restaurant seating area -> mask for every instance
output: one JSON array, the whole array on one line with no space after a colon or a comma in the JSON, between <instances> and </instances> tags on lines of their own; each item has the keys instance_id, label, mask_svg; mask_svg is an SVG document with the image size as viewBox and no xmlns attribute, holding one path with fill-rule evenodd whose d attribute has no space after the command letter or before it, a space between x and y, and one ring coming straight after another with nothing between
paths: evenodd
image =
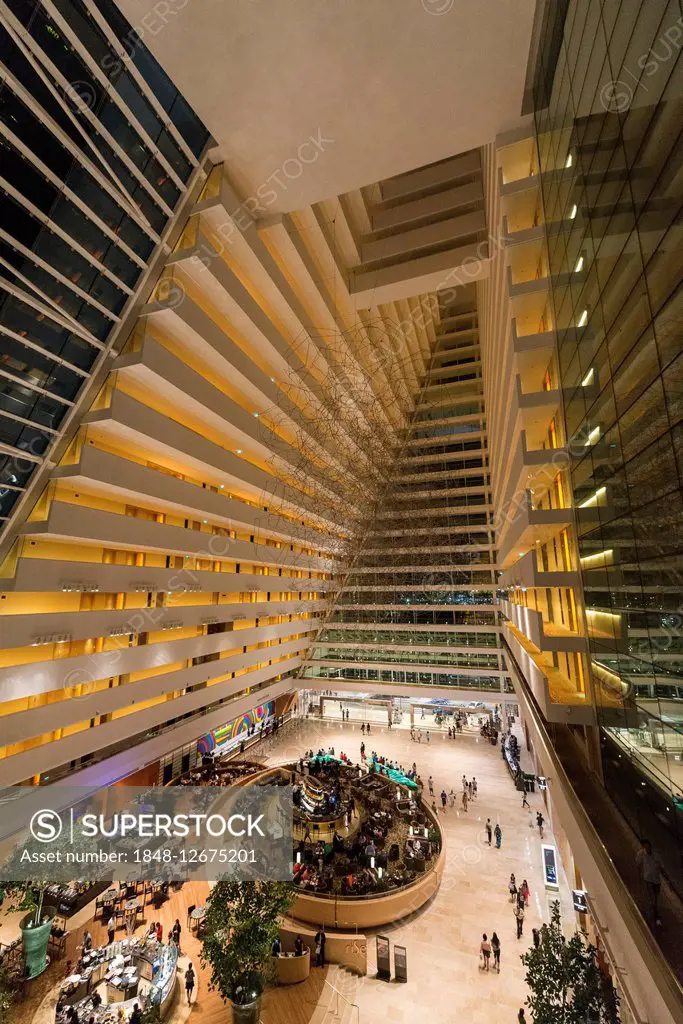
<instances>
[{"instance_id":1,"label":"restaurant seating area","mask_svg":"<svg viewBox=\"0 0 683 1024\"><path fill-rule=\"evenodd\" d=\"M379 770L378 763L355 764L327 753L306 758L279 769L289 774L295 786L295 830L301 837L294 850L294 884L300 891L324 897L357 897L385 893L411 884L431 866L441 847L441 835L437 820L420 805L420 790L409 785L411 780L390 769L392 776ZM331 820L325 820L321 813L326 809Z\"/></svg>"},{"instance_id":2,"label":"restaurant seating area","mask_svg":"<svg viewBox=\"0 0 683 1024\"><path fill-rule=\"evenodd\" d=\"M186 786L208 786L223 787L233 785L240 780L245 779L259 771L263 770L263 766L259 762L245 761L232 761L227 757L223 759L209 755L205 755L202 760L202 764L172 781L169 785Z\"/></svg>"}]
</instances>

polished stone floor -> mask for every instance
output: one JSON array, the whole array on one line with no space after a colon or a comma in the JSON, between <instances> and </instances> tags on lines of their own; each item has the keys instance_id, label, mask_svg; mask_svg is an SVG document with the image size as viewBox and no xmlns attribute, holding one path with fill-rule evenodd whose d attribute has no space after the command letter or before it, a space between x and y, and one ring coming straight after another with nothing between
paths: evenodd
<instances>
[{"instance_id":1,"label":"polished stone floor","mask_svg":"<svg viewBox=\"0 0 683 1024\"><path fill-rule=\"evenodd\" d=\"M477 777L479 795L464 813L459 805L440 816L446 839L447 864L440 890L431 902L410 918L380 930L394 942L407 948L408 984L375 980L375 937L369 942L369 973L367 979L338 975L337 982L346 997L360 1007L360 1021L404 1022L427 1019L472 1024L499 1024L514 1020L527 995L520 955L531 942L531 929L549 918L549 903L559 895L548 892L543 886L540 837L536 829L529 828L529 818L498 751L473 731L449 740L445 733L433 734L430 745L413 743L407 731L372 726L371 737L364 737L368 754L373 749L409 767L414 760L425 783L432 774L436 793L453 790L460 796L462 775ZM269 760L298 757L306 749L332 746L357 761L361 739L360 723L310 719L292 725L268 747ZM512 871L520 883L526 877L531 891L523 938L519 940L506 885ZM483 932L497 932L503 946L501 975L479 971L479 947ZM569 887L560 865L560 899L567 932L573 930L575 920ZM487 817L500 822L503 836L501 850L487 846L484 827ZM529 796L533 812L542 806L540 794ZM547 830L543 842L554 842Z\"/></svg>"}]
</instances>

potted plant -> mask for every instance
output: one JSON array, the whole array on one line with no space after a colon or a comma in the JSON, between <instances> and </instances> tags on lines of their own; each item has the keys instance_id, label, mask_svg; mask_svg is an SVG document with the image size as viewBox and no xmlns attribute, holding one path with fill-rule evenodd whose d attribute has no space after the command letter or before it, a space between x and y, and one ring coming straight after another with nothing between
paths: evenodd
<instances>
[{"instance_id":1,"label":"potted plant","mask_svg":"<svg viewBox=\"0 0 683 1024\"><path fill-rule=\"evenodd\" d=\"M562 931L560 920L560 904L556 901L551 906L551 923L541 929L539 946L531 948L520 958L527 970L526 982L532 992L526 1001L532 1013L534 1024L620 1024L619 1001L610 978L601 968L597 959L598 950L577 931L568 941Z\"/></svg>"},{"instance_id":2,"label":"potted plant","mask_svg":"<svg viewBox=\"0 0 683 1024\"><path fill-rule=\"evenodd\" d=\"M223 1000L232 1004L233 1020L242 1024L259 1024L261 997L272 967L271 951L272 943L279 933L279 917L287 911L296 897L289 883L268 881L235 881L223 879L217 882L208 899L200 959L211 971L209 989L218 991Z\"/></svg>"},{"instance_id":3,"label":"potted plant","mask_svg":"<svg viewBox=\"0 0 683 1024\"><path fill-rule=\"evenodd\" d=\"M41 879L18 882L3 882L4 895L9 899L5 907L11 911L20 910L27 911L20 922L27 979L35 978L47 968L47 949L53 921L57 912L56 908L44 904L45 890L50 881Z\"/></svg>"},{"instance_id":4,"label":"potted plant","mask_svg":"<svg viewBox=\"0 0 683 1024\"><path fill-rule=\"evenodd\" d=\"M40 863L35 855L43 851L45 847L32 838L17 846L3 868L3 874L11 875L15 866L17 879L26 874L26 867L21 858L28 853L33 856L30 879L1 881L0 885L7 900L5 909L25 911L25 915L20 922L26 970L26 978L31 979L41 974L48 966L47 949L54 919L59 909L45 903L46 888L54 881L55 868L48 863ZM67 850L72 850L73 846L68 835L63 834L50 843L49 850L64 860ZM89 841L79 844L79 849L89 850L93 847Z\"/></svg>"},{"instance_id":5,"label":"potted plant","mask_svg":"<svg viewBox=\"0 0 683 1024\"><path fill-rule=\"evenodd\" d=\"M437 855L440 853L441 847L441 834L440 829L434 826L430 826L428 833L428 837Z\"/></svg>"}]
</instances>

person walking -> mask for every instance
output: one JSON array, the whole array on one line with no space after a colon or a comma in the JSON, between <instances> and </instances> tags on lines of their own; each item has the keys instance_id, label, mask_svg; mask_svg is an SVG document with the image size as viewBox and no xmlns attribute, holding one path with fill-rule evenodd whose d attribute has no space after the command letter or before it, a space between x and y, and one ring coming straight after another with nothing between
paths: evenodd
<instances>
[{"instance_id":1,"label":"person walking","mask_svg":"<svg viewBox=\"0 0 683 1024\"><path fill-rule=\"evenodd\" d=\"M463 791L467 791L468 785L467 780L465 774L463 774L462 779L462 785Z\"/></svg>"},{"instance_id":2,"label":"person walking","mask_svg":"<svg viewBox=\"0 0 683 1024\"><path fill-rule=\"evenodd\" d=\"M516 903L514 910L514 915L516 919L517 931L517 937L518 939L522 938L523 930L524 915L525 913L523 904Z\"/></svg>"},{"instance_id":3,"label":"person walking","mask_svg":"<svg viewBox=\"0 0 683 1024\"><path fill-rule=\"evenodd\" d=\"M361 727L361 731L362 735L365 735L365 724L366 723L362 722Z\"/></svg>"},{"instance_id":4,"label":"person walking","mask_svg":"<svg viewBox=\"0 0 683 1024\"><path fill-rule=\"evenodd\" d=\"M430 733L428 729L426 732L426 741L429 746L430 743Z\"/></svg>"},{"instance_id":5,"label":"person walking","mask_svg":"<svg viewBox=\"0 0 683 1024\"><path fill-rule=\"evenodd\" d=\"M639 871L645 886L656 925L661 925L661 920L659 916L659 899L662 879L661 862L657 853L653 852L651 842L647 839L643 839L641 845L641 849L638 853L636 858Z\"/></svg>"},{"instance_id":6,"label":"person walking","mask_svg":"<svg viewBox=\"0 0 683 1024\"><path fill-rule=\"evenodd\" d=\"M325 963L325 944L326 940L325 933L321 926L314 937L316 960L316 966L323 967Z\"/></svg>"},{"instance_id":7,"label":"person walking","mask_svg":"<svg viewBox=\"0 0 683 1024\"><path fill-rule=\"evenodd\" d=\"M185 986L188 1004L191 1004L192 995L195 985L195 976L192 964L190 962L185 973Z\"/></svg>"},{"instance_id":8,"label":"person walking","mask_svg":"<svg viewBox=\"0 0 683 1024\"><path fill-rule=\"evenodd\" d=\"M414 727L415 726L411 725L410 730L410 737L411 741L415 742L415 732Z\"/></svg>"},{"instance_id":9,"label":"person walking","mask_svg":"<svg viewBox=\"0 0 683 1024\"><path fill-rule=\"evenodd\" d=\"M524 879L520 888L520 891L525 907L528 907L529 902L530 892L528 884L526 879Z\"/></svg>"},{"instance_id":10,"label":"person walking","mask_svg":"<svg viewBox=\"0 0 683 1024\"><path fill-rule=\"evenodd\" d=\"M525 807L530 808L530 806L527 798L527 794L526 785L524 785L523 792L522 810Z\"/></svg>"},{"instance_id":11,"label":"person walking","mask_svg":"<svg viewBox=\"0 0 683 1024\"><path fill-rule=\"evenodd\" d=\"M417 737L418 744L421 744L422 740L422 731L420 730L418 730Z\"/></svg>"},{"instance_id":12,"label":"person walking","mask_svg":"<svg viewBox=\"0 0 683 1024\"><path fill-rule=\"evenodd\" d=\"M494 834L496 842L496 848L500 849L502 840L502 831L499 823L497 822L494 830Z\"/></svg>"},{"instance_id":13,"label":"person walking","mask_svg":"<svg viewBox=\"0 0 683 1024\"><path fill-rule=\"evenodd\" d=\"M510 874L510 879L508 883L508 888L510 896L510 902L513 902L517 894L517 888L516 881L514 873Z\"/></svg>"},{"instance_id":14,"label":"person walking","mask_svg":"<svg viewBox=\"0 0 683 1024\"><path fill-rule=\"evenodd\" d=\"M483 970L488 972L489 968L491 953L491 945L488 940L486 935L484 932L480 947L480 951L483 962Z\"/></svg>"},{"instance_id":15,"label":"person walking","mask_svg":"<svg viewBox=\"0 0 683 1024\"><path fill-rule=\"evenodd\" d=\"M447 805L448 799L447 793L446 792L444 788L441 793L441 797L442 809L445 811Z\"/></svg>"},{"instance_id":16,"label":"person walking","mask_svg":"<svg viewBox=\"0 0 683 1024\"><path fill-rule=\"evenodd\" d=\"M109 919L107 925L108 939L108 943L111 944L114 942L115 936L115 929L116 925L114 916L112 914Z\"/></svg>"},{"instance_id":17,"label":"person walking","mask_svg":"<svg viewBox=\"0 0 683 1024\"><path fill-rule=\"evenodd\" d=\"M468 792L465 788L462 795L462 806L464 811L467 812L468 808Z\"/></svg>"},{"instance_id":18,"label":"person walking","mask_svg":"<svg viewBox=\"0 0 683 1024\"><path fill-rule=\"evenodd\" d=\"M544 818L541 812L538 810L536 817L536 822L539 832L540 838L543 838L544 833L543 832Z\"/></svg>"},{"instance_id":19,"label":"person walking","mask_svg":"<svg viewBox=\"0 0 683 1024\"><path fill-rule=\"evenodd\" d=\"M491 846L492 844L492 836L493 832L490 818L488 818L485 826L487 837L488 845Z\"/></svg>"},{"instance_id":20,"label":"person walking","mask_svg":"<svg viewBox=\"0 0 683 1024\"><path fill-rule=\"evenodd\" d=\"M527 1024L527 1020L525 1016L525 1012L523 1008L520 1008L517 1019L519 1024Z\"/></svg>"},{"instance_id":21,"label":"person walking","mask_svg":"<svg viewBox=\"0 0 683 1024\"><path fill-rule=\"evenodd\" d=\"M431 796L434 796L433 777L430 775L428 779L428 784L429 792Z\"/></svg>"},{"instance_id":22,"label":"person walking","mask_svg":"<svg viewBox=\"0 0 683 1024\"><path fill-rule=\"evenodd\" d=\"M491 944L494 960L494 969L500 974L501 945L499 937L495 931L491 938Z\"/></svg>"},{"instance_id":23,"label":"person walking","mask_svg":"<svg viewBox=\"0 0 683 1024\"><path fill-rule=\"evenodd\" d=\"M476 777L473 777L471 785L472 789L471 795L473 799L477 799L477 791L478 789Z\"/></svg>"},{"instance_id":24,"label":"person walking","mask_svg":"<svg viewBox=\"0 0 683 1024\"><path fill-rule=\"evenodd\" d=\"M371 727L369 722L368 721L366 728L366 732L368 736L371 734Z\"/></svg>"},{"instance_id":25,"label":"person walking","mask_svg":"<svg viewBox=\"0 0 683 1024\"><path fill-rule=\"evenodd\" d=\"M180 953L180 942L181 934L182 930L180 922L177 917L172 928L172 939L178 950Z\"/></svg>"},{"instance_id":26,"label":"person walking","mask_svg":"<svg viewBox=\"0 0 683 1024\"><path fill-rule=\"evenodd\" d=\"M532 936L534 948L539 948L540 944L540 934L538 928L532 928Z\"/></svg>"},{"instance_id":27,"label":"person walking","mask_svg":"<svg viewBox=\"0 0 683 1024\"><path fill-rule=\"evenodd\" d=\"M364 742L361 742L360 749L360 753L362 761L363 760L365 760L365 746Z\"/></svg>"}]
</instances>

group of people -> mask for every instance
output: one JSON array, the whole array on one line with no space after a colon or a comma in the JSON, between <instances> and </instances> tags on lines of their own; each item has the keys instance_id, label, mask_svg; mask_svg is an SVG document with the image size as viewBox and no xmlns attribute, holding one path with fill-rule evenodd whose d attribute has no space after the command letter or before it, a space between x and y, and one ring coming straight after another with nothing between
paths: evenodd
<instances>
[{"instance_id":1,"label":"group of people","mask_svg":"<svg viewBox=\"0 0 683 1024\"><path fill-rule=\"evenodd\" d=\"M419 783L418 779L416 763L413 762L412 768L407 770L397 761L389 759L373 750L368 759L365 744L362 742L360 746L360 753L362 762L369 762L372 771L373 764L376 770L389 769L399 772L406 778Z\"/></svg>"},{"instance_id":2,"label":"group of people","mask_svg":"<svg viewBox=\"0 0 683 1024\"><path fill-rule=\"evenodd\" d=\"M314 939L316 966L321 967L325 965L325 950L326 938L324 928L320 927L316 933ZM297 957L303 956L306 948L301 935L297 935L294 944L294 955ZM273 942L271 948L271 952L272 956L278 956L282 955L282 950L281 941L278 935Z\"/></svg>"},{"instance_id":3,"label":"group of people","mask_svg":"<svg viewBox=\"0 0 683 1024\"><path fill-rule=\"evenodd\" d=\"M182 929L179 919L177 918L169 930L167 940L169 944L172 943L180 949L180 940ZM163 943L163 928L161 922L152 922L147 933L148 938L155 939L158 943ZM108 925L108 931L111 925L111 920ZM113 941L110 937L110 942Z\"/></svg>"},{"instance_id":4,"label":"group of people","mask_svg":"<svg viewBox=\"0 0 683 1024\"><path fill-rule=\"evenodd\" d=\"M467 813L469 802L477 798L478 792L478 784L475 776L469 781L463 773L461 803L463 810ZM452 788L448 794L444 787L440 794L441 810L444 814L448 806L454 809L457 797ZM428 786L429 794L432 799L431 806L432 812L438 817L439 811L436 802L433 776L428 777ZM420 778L417 774L415 764L413 764L413 774L408 776L415 779L421 788L422 783Z\"/></svg>"},{"instance_id":5,"label":"group of people","mask_svg":"<svg viewBox=\"0 0 683 1024\"><path fill-rule=\"evenodd\" d=\"M486 832L488 845L492 846L492 839L495 835L496 848L500 849L502 841L502 830L499 822L496 822L495 828L492 826L491 819L487 818L485 829Z\"/></svg>"},{"instance_id":6,"label":"group of people","mask_svg":"<svg viewBox=\"0 0 683 1024\"><path fill-rule=\"evenodd\" d=\"M417 742L421 744L423 738L423 734L421 729L416 730L414 726L411 726L410 731L410 737L412 741ZM427 730L425 734L425 739L427 744L430 744L431 740L430 730Z\"/></svg>"},{"instance_id":7,"label":"group of people","mask_svg":"<svg viewBox=\"0 0 683 1024\"><path fill-rule=\"evenodd\" d=\"M510 900L513 904L513 912L516 920L517 936L518 939L522 937L525 912L529 904L529 899L530 891L526 878L518 887L514 873L511 873L508 885L508 889L510 896Z\"/></svg>"},{"instance_id":8,"label":"group of people","mask_svg":"<svg viewBox=\"0 0 683 1024\"><path fill-rule=\"evenodd\" d=\"M493 955L493 969L500 974L501 948L500 939L494 931L489 941L486 933L483 934L480 946L481 969L489 972L491 956Z\"/></svg>"}]
</instances>

